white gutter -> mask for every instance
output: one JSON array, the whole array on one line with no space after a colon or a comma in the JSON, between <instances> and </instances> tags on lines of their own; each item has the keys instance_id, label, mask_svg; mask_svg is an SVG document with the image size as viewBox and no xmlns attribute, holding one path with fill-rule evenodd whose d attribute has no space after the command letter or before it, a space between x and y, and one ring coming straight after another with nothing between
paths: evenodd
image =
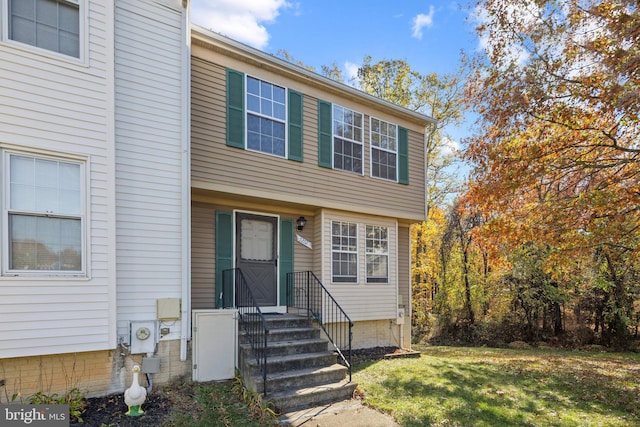
<instances>
[{"instance_id":1,"label":"white gutter","mask_svg":"<svg viewBox=\"0 0 640 427\"><path fill-rule=\"evenodd\" d=\"M182 218L181 224L182 246L181 250L182 258L181 263L182 267L181 278L182 283L181 296L181 331L180 360L187 361L188 342L191 337L191 253L191 193L190 170L190 103L191 49L190 4L188 0L183 0L182 39L182 83L181 133L182 145L181 149L182 189L182 210L181 214Z\"/></svg>"}]
</instances>

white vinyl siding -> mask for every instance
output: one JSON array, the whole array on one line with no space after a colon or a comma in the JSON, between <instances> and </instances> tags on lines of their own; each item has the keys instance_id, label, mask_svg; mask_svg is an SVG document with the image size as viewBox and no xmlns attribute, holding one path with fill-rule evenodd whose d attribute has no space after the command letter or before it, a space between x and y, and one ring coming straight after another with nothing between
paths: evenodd
<instances>
[{"instance_id":1,"label":"white vinyl siding","mask_svg":"<svg viewBox=\"0 0 640 427\"><path fill-rule=\"evenodd\" d=\"M118 335L127 337L129 321L156 319L156 299L161 298L180 298L182 289L183 266L183 221L190 221L182 216L183 196L182 96L183 46L181 1L163 1L165 7L158 7L157 1L124 0L117 2L116 15L116 159L117 277ZM180 322L171 325L171 334L163 338L168 340L180 335Z\"/></svg>"},{"instance_id":2,"label":"white vinyl siding","mask_svg":"<svg viewBox=\"0 0 640 427\"><path fill-rule=\"evenodd\" d=\"M87 47L88 56L85 64L61 59L63 55L42 55L42 50L14 42L10 43L4 38L0 45L0 94L0 150L36 157L64 159L82 163L85 169L83 183L86 195L85 242L85 273L81 277L29 276L2 276L0 282L0 358L5 358L113 349L116 345L115 329L109 326L115 321L115 246L113 238L115 234L114 208L113 93L112 71L113 5L109 2L92 2L86 13L87 40L92 40ZM0 233L3 242L7 237L5 233ZM0 13L5 20L4 9Z\"/></svg>"},{"instance_id":3,"label":"white vinyl siding","mask_svg":"<svg viewBox=\"0 0 640 427\"><path fill-rule=\"evenodd\" d=\"M321 280L338 302L354 321L368 320L395 319L397 307L397 257L389 257L388 264L388 283L367 283L366 265L365 261L366 229L368 224L387 228L388 250L390 254L397 253L397 223L393 219L331 211L326 210L322 212L321 230L321 248L318 248L322 259ZM357 224L358 244L359 249L358 258L358 283L338 283L332 282L332 255L333 239L332 226L334 222Z\"/></svg>"}]
</instances>

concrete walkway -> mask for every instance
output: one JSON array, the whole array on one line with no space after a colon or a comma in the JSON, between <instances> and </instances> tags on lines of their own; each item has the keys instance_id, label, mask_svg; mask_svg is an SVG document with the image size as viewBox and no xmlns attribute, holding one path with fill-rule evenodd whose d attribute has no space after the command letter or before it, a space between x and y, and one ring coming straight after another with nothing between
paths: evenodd
<instances>
[{"instance_id":1,"label":"concrete walkway","mask_svg":"<svg viewBox=\"0 0 640 427\"><path fill-rule=\"evenodd\" d=\"M285 414L280 418L283 425L295 427L400 427L391 416L380 412L363 405L359 400L354 399L340 402L326 406L308 409Z\"/></svg>"}]
</instances>

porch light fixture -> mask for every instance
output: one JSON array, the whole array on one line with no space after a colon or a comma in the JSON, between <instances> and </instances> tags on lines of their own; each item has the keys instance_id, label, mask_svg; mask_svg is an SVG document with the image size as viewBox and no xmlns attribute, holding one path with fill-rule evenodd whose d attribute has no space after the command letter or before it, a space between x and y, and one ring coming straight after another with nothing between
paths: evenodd
<instances>
[{"instance_id":1,"label":"porch light fixture","mask_svg":"<svg viewBox=\"0 0 640 427\"><path fill-rule=\"evenodd\" d=\"M306 218L302 216L300 216L297 220L297 229L298 231L302 231L307 222Z\"/></svg>"}]
</instances>

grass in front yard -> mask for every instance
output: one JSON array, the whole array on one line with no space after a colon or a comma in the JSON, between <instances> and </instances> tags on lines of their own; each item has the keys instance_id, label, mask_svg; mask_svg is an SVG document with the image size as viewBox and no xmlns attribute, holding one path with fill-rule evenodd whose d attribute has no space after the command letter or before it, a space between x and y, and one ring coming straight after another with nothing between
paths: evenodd
<instances>
[{"instance_id":1,"label":"grass in front yard","mask_svg":"<svg viewBox=\"0 0 640 427\"><path fill-rule=\"evenodd\" d=\"M166 424L175 427L245 427L274 426L279 425L274 415L263 402L259 394L250 392L245 389L240 381L237 379L233 381L215 382L195 384L192 396L186 401L182 402L172 415L172 420Z\"/></svg>"},{"instance_id":2,"label":"grass in front yard","mask_svg":"<svg viewBox=\"0 0 640 427\"><path fill-rule=\"evenodd\" d=\"M640 425L640 355L628 353L591 353L550 350L522 350L450 347L425 347L420 358L383 360L363 363L354 367L354 381L358 382L364 393L366 404L379 410L391 413L402 426L619 426Z\"/></svg>"}]
</instances>

